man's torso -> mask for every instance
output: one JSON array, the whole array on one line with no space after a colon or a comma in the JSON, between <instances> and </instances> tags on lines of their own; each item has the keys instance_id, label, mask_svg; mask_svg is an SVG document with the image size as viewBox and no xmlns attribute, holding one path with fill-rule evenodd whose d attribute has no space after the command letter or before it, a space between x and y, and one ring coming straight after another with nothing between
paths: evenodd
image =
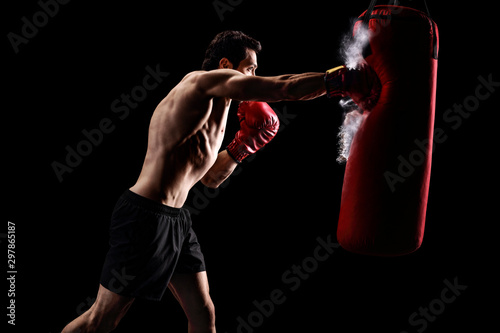
<instances>
[{"instance_id":1,"label":"man's torso","mask_svg":"<svg viewBox=\"0 0 500 333\"><path fill-rule=\"evenodd\" d=\"M130 189L135 193L172 207L182 207L190 189L197 183L214 163L221 145L224 134L228 112L231 100L222 98L211 98L196 89L195 82L200 72L194 72L187 75L158 105L151 119L148 140L148 147L142 170L137 183Z\"/></svg>"}]
</instances>

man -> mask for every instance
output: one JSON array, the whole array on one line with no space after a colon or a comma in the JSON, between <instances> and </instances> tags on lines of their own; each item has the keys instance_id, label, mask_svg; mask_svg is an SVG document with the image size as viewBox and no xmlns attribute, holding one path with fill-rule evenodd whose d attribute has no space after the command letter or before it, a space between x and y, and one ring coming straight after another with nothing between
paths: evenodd
<instances>
[{"instance_id":1,"label":"man","mask_svg":"<svg viewBox=\"0 0 500 333\"><path fill-rule=\"evenodd\" d=\"M147 151L142 170L135 185L122 195L114 210L110 228L110 249L106 257L96 300L90 309L65 327L62 332L108 332L116 327L136 297L159 300L168 286L182 307L188 319L189 333L215 332L215 319L214 306L211 300L203 256L192 228L188 211L182 208L190 189L200 180L207 186L217 187L230 175L241 160L267 143L277 133L277 126L266 103L242 103L238 111L241 128L232 144L219 154L231 100L268 102L306 100L324 95L327 89L330 96L348 95L361 102L374 95L370 88L374 78L370 71L348 71L343 66L325 73L310 73L269 77L256 77L257 55L261 47L259 42L241 32L227 31L217 35L207 50L203 70L187 74L157 106L150 123ZM252 116L259 124L251 123Z\"/></svg>"}]
</instances>

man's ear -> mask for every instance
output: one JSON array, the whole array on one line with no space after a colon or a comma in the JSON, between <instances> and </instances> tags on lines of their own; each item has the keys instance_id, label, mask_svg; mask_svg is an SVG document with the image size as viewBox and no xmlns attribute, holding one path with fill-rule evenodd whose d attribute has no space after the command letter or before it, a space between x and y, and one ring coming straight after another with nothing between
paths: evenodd
<instances>
[{"instance_id":1,"label":"man's ear","mask_svg":"<svg viewBox=\"0 0 500 333\"><path fill-rule=\"evenodd\" d=\"M218 69L233 69L233 64L225 57L220 60Z\"/></svg>"}]
</instances>

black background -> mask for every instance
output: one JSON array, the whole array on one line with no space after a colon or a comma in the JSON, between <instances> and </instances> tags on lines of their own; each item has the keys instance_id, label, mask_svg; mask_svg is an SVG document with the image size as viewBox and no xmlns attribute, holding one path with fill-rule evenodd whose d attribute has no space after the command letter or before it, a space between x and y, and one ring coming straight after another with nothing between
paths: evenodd
<instances>
[{"instance_id":1,"label":"black background","mask_svg":"<svg viewBox=\"0 0 500 333\"><path fill-rule=\"evenodd\" d=\"M241 30L261 41L258 76L324 70L339 65L338 48L341 36L351 28L351 20L365 10L370 1L233 1L234 6L220 19L211 1L98 2L74 0L63 6L16 54L8 40L9 31L20 35L24 15L30 20L41 9L36 0L3 4L5 71L3 97L4 159L4 219L1 233L6 233L8 220L16 223L16 325L14 331L57 332L89 305L98 288L101 267L107 248L109 218L118 196L135 182L145 153L148 121L156 105L185 74L200 67L206 47L216 33L228 29ZM342 112L336 102L324 98L307 102L272 103L276 112L287 115L278 136L252 160L245 162L220 190L204 192L202 185L194 187L204 195L192 196L186 202L198 208L192 219L206 258L211 292L216 307L218 332L237 332L238 317L247 319L256 309L252 302L269 300L271 291L281 289L287 299L253 330L257 332L415 332L423 326L410 326L409 316L441 296L445 279L468 287L425 328L424 332L452 332L460 328L475 332L485 331L493 322L498 259L494 254L498 218L494 213L498 199L496 125L492 117L498 111L499 91L494 92L456 130L443 120L442 113L475 93L479 76L500 82L500 72L495 60L498 28L494 9L473 4L446 6L441 2L427 1L440 31L440 46L435 127L443 128L448 139L435 147L424 242L421 248L411 255L395 258L383 258L354 255L339 248L292 291L281 275L313 254L318 237L335 239L344 167L333 162ZM160 303L137 300L115 332L186 332L186 318L169 292ZM74 147L83 139L82 130L96 128L103 117L111 119L116 128L60 182L50 165L55 161L64 162L67 145ZM111 102L141 83L148 65L170 74L122 121L110 109ZM225 141L229 141L238 127L232 112ZM4 284L2 310L6 312L8 284Z\"/></svg>"}]
</instances>

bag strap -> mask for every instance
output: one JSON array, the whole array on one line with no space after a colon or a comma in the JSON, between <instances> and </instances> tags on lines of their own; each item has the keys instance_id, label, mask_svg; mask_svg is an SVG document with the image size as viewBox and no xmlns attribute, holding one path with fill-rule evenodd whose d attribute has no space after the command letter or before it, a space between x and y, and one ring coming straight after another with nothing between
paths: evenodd
<instances>
[{"instance_id":1,"label":"bag strap","mask_svg":"<svg viewBox=\"0 0 500 333\"><path fill-rule=\"evenodd\" d=\"M363 19L363 23L362 23L367 29L368 27L369 21L371 17L371 15L375 6L377 2L377 0L372 0L365 14Z\"/></svg>"}]
</instances>

